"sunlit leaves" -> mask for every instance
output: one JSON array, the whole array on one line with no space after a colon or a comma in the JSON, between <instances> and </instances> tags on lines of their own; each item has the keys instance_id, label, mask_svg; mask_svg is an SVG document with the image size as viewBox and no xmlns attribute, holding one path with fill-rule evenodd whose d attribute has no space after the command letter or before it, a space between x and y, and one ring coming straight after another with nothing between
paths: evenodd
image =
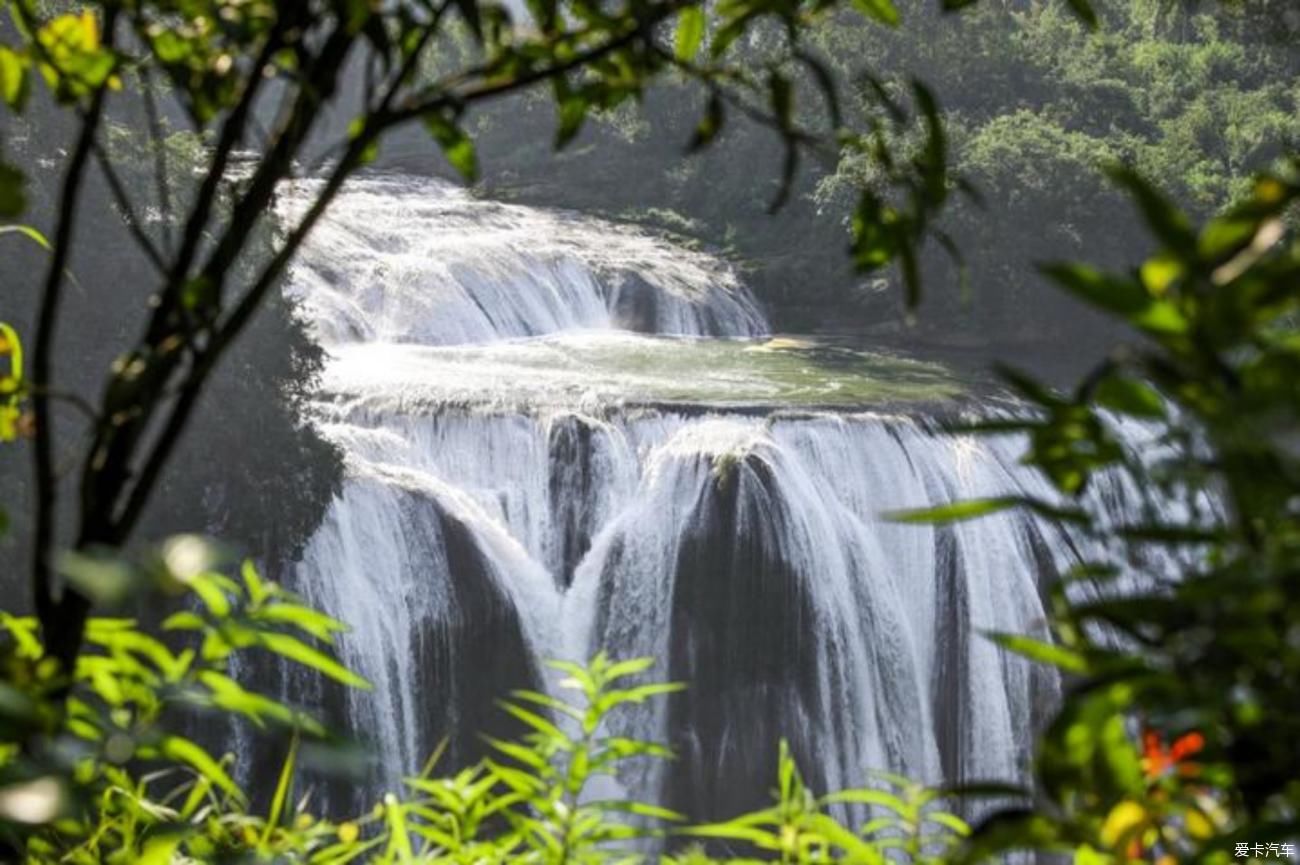
<instances>
[{"instance_id":1,"label":"sunlit leaves","mask_svg":"<svg viewBox=\"0 0 1300 865\"><path fill-rule=\"evenodd\" d=\"M877 774L881 786L849 789L818 797L806 785L787 743L783 741L779 749L776 800L772 806L721 822L683 828L681 835L741 843L788 862L831 862L883 863L895 860L896 851L904 855L903 861L926 863L943 861L971 831L964 820L940 808L937 791L890 774ZM831 815L837 808L841 813L847 805L869 815L856 832Z\"/></svg>"},{"instance_id":2,"label":"sunlit leaves","mask_svg":"<svg viewBox=\"0 0 1300 865\"><path fill-rule=\"evenodd\" d=\"M178 99L198 125L204 125L237 102L245 88L262 76L282 69L287 75L297 70L301 56L300 46L291 41L280 43L269 64L260 68L250 68L249 63L265 45L277 19L276 3L256 1L223 5L222 26L216 26L210 11L200 8L190 10L192 14L182 19L168 16L165 9L145 4L131 18L131 25L137 36L142 39L175 88Z\"/></svg>"},{"instance_id":3,"label":"sunlit leaves","mask_svg":"<svg viewBox=\"0 0 1300 865\"><path fill-rule=\"evenodd\" d=\"M62 101L68 102L83 98L98 89L109 84L117 63L114 53L102 44L98 14L89 8L76 13L69 13L56 16L47 22L37 31L31 55L37 62L37 67L56 97Z\"/></svg>"},{"instance_id":4,"label":"sunlit leaves","mask_svg":"<svg viewBox=\"0 0 1300 865\"><path fill-rule=\"evenodd\" d=\"M699 6L689 6L679 15L675 33L675 50L677 58L684 62L692 62L698 53L704 38L706 26L706 17L704 9Z\"/></svg>"},{"instance_id":5,"label":"sunlit leaves","mask_svg":"<svg viewBox=\"0 0 1300 865\"><path fill-rule=\"evenodd\" d=\"M24 367L22 343L16 330L0 320L0 443L12 441L19 436L23 416L22 401L24 394Z\"/></svg>"},{"instance_id":6,"label":"sunlit leaves","mask_svg":"<svg viewBox=\"0 0 1300 865\"><path fill-rule=\"evenodd\" d=\"M28 58L7 46L0 46L0 100L18 113L24 109L30 89L29 64Z\"/></svg>"}]
</instances>

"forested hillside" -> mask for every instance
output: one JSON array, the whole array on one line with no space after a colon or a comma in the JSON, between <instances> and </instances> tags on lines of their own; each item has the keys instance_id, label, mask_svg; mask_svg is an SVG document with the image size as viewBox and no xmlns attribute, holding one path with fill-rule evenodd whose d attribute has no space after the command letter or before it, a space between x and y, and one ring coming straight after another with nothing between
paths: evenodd
<instances>
[{"instance_id":1,"label":"forested hillside","mask_svg":"<svg viewBox=\"0 0 1300 865\"><path fill-rule=\"evenodd\" d=\"M861 129L883 120L866 73L905 104L908 78L920 77L932 88L945 113L955 172L973 184L982 199L957 198L943 226L957 240L966 270L935 244L924 251L928 299L909 338L937 345L1019 350L1070 345L1084 354L1107 341L1107 325L1045 284L1032 265L1039 259L1079 256L1111 266L1131 261L1146 251L1135 213L1097 169L1108 161L1125 161L1160 179L1195 216L1207 217L1241 194L1251 173L1267 166L1300 134L1300 92L1289 38L1296 28L1283 10L1213 5L1196 8L1154 0L1098 4L1103 26L1091 33L1058 3L984 2L955 18L922 1L900 4L903 25L891 31L846 14L804 36L805 48L839 78L859 82L842 99L845 125ZM647 94L645 112L626 107L588 123L574 144L553 159L554 113L547 99L537 94L498 104L472 117L488 190L530 202L578 207L642 221L730 251L749 268L751 280L783 329L869 329L879 338L900 332L903 304L889 279L860 279L844 254L859 183L872 181L872 160L858 152L805 154L792 200L772 218L766 215L780 176L781 145L771 131L731 110L719 142L693 159L681 160L700 115L704 97L682 85L664 84ZM826 111L809 66L796 64L800 111L809 116ZM766 65L769 45L756 33L743 44L747 61L756 74ZM401 143L389 149L390 164L428 166L430 158Z\"/></svg>"}]
</instances>

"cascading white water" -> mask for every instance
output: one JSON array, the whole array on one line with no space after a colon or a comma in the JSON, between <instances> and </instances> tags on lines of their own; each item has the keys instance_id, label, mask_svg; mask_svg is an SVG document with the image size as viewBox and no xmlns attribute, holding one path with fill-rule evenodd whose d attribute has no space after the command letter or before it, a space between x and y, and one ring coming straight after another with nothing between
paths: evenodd
<instances>
[{"instance_id":1,"label":"cascading white water","mask_svg":"<svg viewBox=\"0 0 1300 865\"><path fill-rule=\"evenodd\" d=\"M789 736L817 784L860 784L867 768L886 768L927 781L1022 777L1034 728L1056 698L1056 679L978 636L988 630L1043 634L1043 583L1076 559L1071 541L1029 515L1010 513L938 529L892 524L882 513L970 497L1043 491L1006 443L929 435L907 401L931 403L954 390L941 371L913 362L736 340L767 330L757 307L725 263L629 228L574 215L485 202L435 180L383 175L353 182L303 251L291 282L331 354L316 420L345 453L350 477L297 569L300 590L353 627L341 645L346 662L377 685L348 699L352 728L376 743L386 785L417 767L444 734L466 755L474 750L472 732L493 724L492 700L510 688L540 682L539 657L585 658L601 647L616 656L655 655L661 673L693 683L685 695L631 719L640 734L673 742L684 756L669 773L632 780L659 788L645 792L706 818L756 802L770 786L777 736ZM313 185L305 183L284 192L286 212L300 211ZM675 339L619 332L631 324L645 331L716 339Z\"/></svg>"},{"instance_id":2,"label":"cascading white water","mask_svg":"<svg viewBox=\"0 0 1300 865\"><path fill-rule=\"evenodd\" d=\"M314 230L309 249L295 264L294 288L304 299L307 312L325 344L362 341L443 345L475 343L582 328L622 328L661 334L736 336L754 335L765 331L764 319L729 267L706 255L680 249L647 234L578 216L478 200L448 183L408 176L376 176L351 185ZM282 209L287 220L300 217L321 182L301 179L282 192Z\"/></svg>"}]
</instances>

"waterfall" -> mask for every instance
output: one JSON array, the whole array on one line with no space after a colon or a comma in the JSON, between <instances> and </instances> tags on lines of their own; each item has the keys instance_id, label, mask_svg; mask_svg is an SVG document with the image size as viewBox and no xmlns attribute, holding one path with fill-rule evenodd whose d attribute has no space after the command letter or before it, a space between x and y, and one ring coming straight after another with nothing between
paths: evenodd
<instances>
[{"instance_id":1,"label":"waterfall","mask_svg":"<svg viewBox=\"0 0 1300 865\"><path fill-rule=\"evenodd\" d=\"M617 225L564 214L473 199L467 192L439 181L402 176L376 176L347 187L314 231L309 249L295 265L294 285L323 342L391 342L430 345L469 344L576 329L621 329L660 334L732 336L754 335L765 331L764 319L729 267L706 255L681 249L655 237ZM300 217L322 182L301 179L281 193L282 211L287 220Z\"/></svg>"},{"instance_id":2,"label":"waterfall","mask_svg":"<svg viewBox=\"0 0 1300 865\"><path fill-rule=\"evenodd\" d=\"M454 762L475 758L478 731L499 729L493 701L517 686L547 687L542 658L654 655L661 675L689 682L689 690L628 720L637 734L673 743L682 759L632 780L641 795L707 820L760 804L773 784L777 738L787 736L812 782L822 788L864 783L866 769L889 769L927 782L1024 778L1033 736L1059 695L1054 674L998 649L982 632L1009 631L1046 636L1043 587L1076 560L1080 541L1022 512L939 528L893 525L882 513L970 497L1044 492L1041 481L1018 464L1015 442L931 435L927 419L957 388L941 370L911 361L755 340L768 329L758 307L727 263L638 230L578 215L481 201L439 180L382 174L353 181L300 255L291 283L330 354L314 421L345 452L349 479L296 569L299 590L352 627L341 643L343 659L377 686L347 699L350 726L372 742L380 758L375 781L392 790L446 735ZM286 213L301 212L315 185L302 180L283 195Z\"/></svg>"}]
</instances>

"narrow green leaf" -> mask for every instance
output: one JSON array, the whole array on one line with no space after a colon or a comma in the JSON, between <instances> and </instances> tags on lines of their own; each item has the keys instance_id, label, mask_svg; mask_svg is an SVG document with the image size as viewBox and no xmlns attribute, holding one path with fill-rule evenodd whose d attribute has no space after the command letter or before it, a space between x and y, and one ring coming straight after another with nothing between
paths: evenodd
<instances>
[{"instance_id":1,"label":"narrow green leaf","mask_svg":"<svg viewBox=\"0 0 1300 865\"><path fill-rule=\"evenodd\" d=\"M868 18L895 28L901 21L901 16L892 0L853 0L853 7Z\"/></svg>"},{"instance_id":2,"label":"narrow green leaf","mask_svg":"<svg viewBox=\"0 0 1300 865\"><path fill-rule=\"evenodd\" d=\"M972 831L970 825L960 818L947 812L936 811L924 814L924 820L946 827L960 837L968 837Z\"/></svg>"},{"instance_id":3,"label":"narrow green leaf","mask_svg":"<svg viewBox=\"0 0 1300 865\"><path fill-rule=\"evenodd\" d=\"M896 522L911 523L943 523L960 521L980 517L1018 506L1021 502L1015 497L997 497L995 498L973 499L927 508L887 512L885 518Z\"/></svg>"},{"instance_id":4,"label":"narrow green leaf","mask_svg":"<svg viewBox=\"0 0 1300 865\"><path fill-rule=\"evenodd\" d=\"M1093 395L1097 403L1104 407L1120 413L1136 417L1157 419L1165 417L1164 402L1156 390L1143 382L1113 375L1102 378L1094 390Z\"/></svg>"},{"instance_id":5,"label":"narrow green leaf","mask_svg":"<svg viewBox=\"0 0 1300 865\"><path fill-rule=\"evenodd\" d=\"M555 745L568 744L568 740L564 733L552 723L538 715L521 707L508 702L498 701L498 706L508 713L526 724L542 735L552 740Z\"/></svg>"},{"instance_id":6,"label":"narrow green leaf","mask_svg":"<svg viewBox=\"0 0 1300 865\"><path fill-rule=\"evenodd\" d=\"M467 183L475 183L479 175L479 167L476 150L472 141L464 131L457 124L440 113L432 113L424 117L424 125L439 145L448 161Z\"/></svg>"},{"instance_id":7,"label":"narrow green leaf","mask_svg":"<svg viewBox=\"0 0 1300 865\"><path fill-rule=\"evenodd\" d=\"M264 633L259 635L258 642L272 652L314 670L340 683L362 690L371 690L372 686L367 680L347 668L326 654L307 645L296 638L284 634Z\"/></svg>"},{"instance_id":8,"label":"narrow green leaf","mask_svg":"<svg viewBox=\"0 0 1300 865\"><path fill-rule=\"evenodd\" d=\"M1087 266L1072 264L1049 264L1042 267L1042 271L1061 286L1091 305L1124 317L1134 317L1146 310L1153 300L1142 285L1134 280L1115 278Z\"/></svg>"},{"instance_id":9,"label":"narrow green leaf","mask_svg":"<svg viewBox=\"0 0 1300 865\"><path fill-rule=\"evenodd\" d=\"M720 95L716 92L712 92L706 104L705 111L697 125L687 148L690 153L698 151L712 142L721 130L725 121L725 109Z\"/></svg>"},{"instance_id":10,"label":"narrow green leaf","mask_svg":"<svg viewBox=\"0 0 1300 865\"><path fill-rule=\"evenodd\" d=\"M291 738L290 746L282 765L277 784L271 802L269 814L263 830L261 844L266 845L274 831L280 826L291 791L293 783L299 739L296 734Z\"/></svg>"},{"instance_id":11,"label":"narrow green leaf","mask_svg":"<svg viewBox=\"0 0 1300 865\"><path fill-rule=\"evenodd\" d=\"M22 172L10 165L0 162L0 217L15 217L22 213L26 206L26 196L24 191L25 177ZM8 231L18 231L39 243L47 249L51 248L41 233L24 226L4 226L0 228L0 233Z\"/></svg>"},{"instance_id":12,"label":"narrow green leaf","mask_svg":"<svg viewBox=\"0 0 1300 865\"><path fill-rule=\"evenodd\" d=\"M158 745L162 756L188 764L203 777L241 803L245 801L245 796L226 771L205 749L193 742L180 736L168 736Z\"/></svg>"},{"instance_id":13,"label":"narrow green leaf","mask_svg":"<svg viewBox=\"0 0 1300 865\"><path fill-rule=\"evenodd\" d=\"M856 804L882 807L899 815L907 816L913 809L899 797L881 790L862 788L841 791L824 796L821 801L827 804Z\"/></svg>"},{"instance_id":14,"label":"narrow green leaf","mask_svg":"<svg viewBox=\"0 0 1300 865\"><path fill-rule=\"evenodd\" d=\"M1081 675L1087 673L1088 667L1086 659L1078 653L1065 647L1045 642L1023 635L1003 633L986 633L987 637L996 644L1014 653L1040 663L1060 669L1072 674Z\"/></svg>"},{"instance_id":15,"label":"narrow green leaf","mask_svg":"<svg viewBox=\"0 0 1300 865\"><path fill-rule=\"evenodd\" d=\"M1185 257L1193 257L1197 253L1198 239L1189 219L1174 203L1136 171L1126 166L1111 166L1107 171L1111 179L1126 189L1137 205L1149 227L1167 247Z\"/></svg>"},{"instance_id":16,"label":"narrow green leaf","mask_svg":"<svg viewBox=\"0 0 1300 865\"><path fill-rule=\"evenodd\" d=\"M679 15L675 35L675 52L678 59L685 63L693 62L699 51L704 37L706 24L706 13L700 5L686 7Z\"/></svg>"}]
</instances>

